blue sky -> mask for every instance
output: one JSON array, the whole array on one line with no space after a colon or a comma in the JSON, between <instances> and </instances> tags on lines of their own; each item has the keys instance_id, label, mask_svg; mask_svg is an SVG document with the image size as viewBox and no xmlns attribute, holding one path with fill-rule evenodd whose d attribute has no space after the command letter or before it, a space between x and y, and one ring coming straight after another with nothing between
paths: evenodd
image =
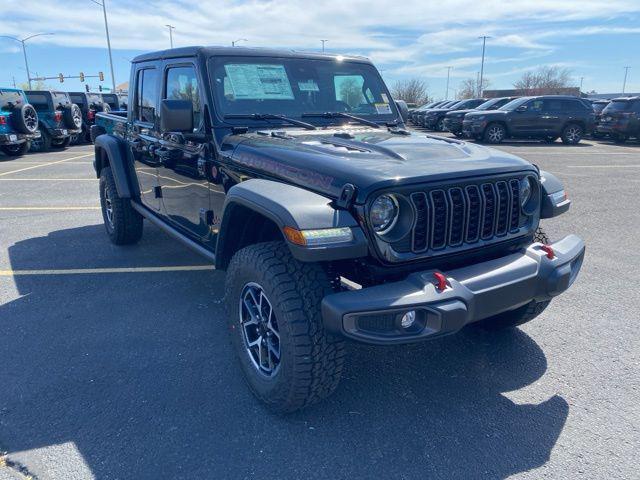
<instances>
[{"instance_id":1,"label":"blue sky","mask_svg":"<svg viewBox=\"0 0 640 480\"><path fill-rule=\"evenodd\" d=\"M430 2L423 0L387 1L363 0L326 0L319 2L296 0L261 1L177 0L157 0L142 2L131 0L107 0L117 84L128 80L129 60L139 53L169 47L168 23L175 26L174 45L229 45L234 39L247 38L240 45L315 50L321 49L320 39L328 39L326 46L328 52L365 54L374 61L390 86L398 79L419 77L425 81L433 98L444 97L447 67L452 65L450 87L452 96L462 80L475 76L480 67L481 41L476 37L487 34L493 37L487 41L485 74L493 88L508 88L526 71L542 65L557 65L571 69L577 86L582 76L584 91L617 92L621 90L625 66L630 66L626 91L640 92L640 0L509 0L457 0ZM105 86L111 85L101 7L87 0L3 0L0 4L0 34L22 37L41 32L52 32L56 35L35 38L27 44L31 71L42 76L105 72ZM0 38L0 85L11 86L14 76L18 83L25 82L26 76L20 43ZM50 79L49 86L66 90L84 89L78 80L69 80L62 84ZM95 88L99 84L95 78L88 83Z\"/></svg>"}]
</instances>

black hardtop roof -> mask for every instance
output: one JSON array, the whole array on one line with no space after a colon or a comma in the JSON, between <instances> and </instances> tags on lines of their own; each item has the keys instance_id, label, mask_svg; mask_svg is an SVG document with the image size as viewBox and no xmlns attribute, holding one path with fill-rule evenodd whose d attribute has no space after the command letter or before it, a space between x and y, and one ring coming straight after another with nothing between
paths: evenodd
<instances>
[{"instance_id":1,"label":"black hardtop roof","mask_svg":"<svg viewBox=\"0 0 640 480\"><path fill-rule=\"evenodd\" d=\"M632 97L621 97L615 98L611 101L629 101L640 100L640 96L634 96Z\"/></svg>"},{"instance_id":2,"label":"black hardtop roof","mask_svg":"<svg viewBox=\"0 0 640 480\"><path fill-rule=\"evenodd\" d=\"M304 52L292 50L242 47L234 47L212 46L208 47L198 46L190 46L146 53L133 58L132 63L138 63L147 61L189 57L194 57L200 55L207 57L214 56L236 56L259 57L297 58L322 59L336 59L339 57L348 61L354 61L364 63L372 63L365 57L350 55L342 55L311 52Z\"/></svg>"},{"instance_id":3,"label":"black hardtop roof","mask_svg":"<svg viewBox=\"0 0 640 480\"><path fill-rule=\"evenodd\" d=\"M54 90L28 90L24 93L28 95L31 94L64 94L68 95L70 93L69 92Z\"/></svg>"}]
</instances>

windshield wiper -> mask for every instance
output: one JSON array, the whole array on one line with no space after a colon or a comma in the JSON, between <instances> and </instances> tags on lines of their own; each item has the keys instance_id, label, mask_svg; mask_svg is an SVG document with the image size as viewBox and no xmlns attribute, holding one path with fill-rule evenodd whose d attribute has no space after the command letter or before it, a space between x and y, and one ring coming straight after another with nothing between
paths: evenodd
<instances>
[{"instance_id":1,"label":"windshield wiper","mask_svg":"<svg viewBox=\"0 0 640 480\"><path fill-rule=\"evenodd\" d=\"M343 112L325 112L323 113L303 113L301 117L310 117L333 118L344 118L353 120L363 124L369 126L376 128L380 128L379 124L373 121L368 120L361 117L356 116Z\"/></svg>"},{"instance_id":2,"label":"windshield wiper","mask_svg":"<svg viewBox=\"0 0 640 480\"><path fill-rule=\"evenodd\" d=\"M253 114L228 114L223 117L226 119L243 119L266 120L275 119L284 121L290 124L302 127L309 130L313 130L317 129L317 127L309 123L294 119L281 115L277 114L261 113L255 113Z\"/></svg>"}]
</instances>

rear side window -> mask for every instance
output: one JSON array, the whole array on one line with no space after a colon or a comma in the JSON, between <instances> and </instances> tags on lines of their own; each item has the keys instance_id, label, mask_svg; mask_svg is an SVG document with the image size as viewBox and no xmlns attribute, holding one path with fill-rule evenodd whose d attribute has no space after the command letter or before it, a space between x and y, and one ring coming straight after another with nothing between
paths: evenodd
<instances>
[{"instance_id":1,"label":"rear side window","mask_svg":"<svg viewBox=\"0 0 640 480\"><path fill-rule=\"evenodd\" d=\"M80 106L84 106L85 104L85 102L84 95L78 94L70 94L71 101L76 104Z\"/></svg>"},{"instance_id":2,"label":"rear side window","mask_svg":"<svg viewBox=\"0 0 640 480\"><path fill-rule=\"evenodd\" d=\"M30 93L28 96L29 103L38 111L49 111L50 107L49 106L48 96L43 93Z\"/></svg>"},{"instance_id":3,"label":"rear side window","mask_svg":"<svg viewBox=\"0 0 640 480\"><path fill-rule=\"evenodd\" d=\"M60 92L52 92L52 98L55 109L60 109L65 107L71 104L70 96L66 93Z\"/></svg>"},{"instance_id":4,"label":"rear side window","mask_svg":"<svg viewBox=\"0 0 640 480\"><path fill-rule=\"evenodd\" d=\"M192 102L193 108L193 125L196 130L200 124L202 111L197 78L194 67L190 66L183 66L179 67L172 67L167 70L166 79L165 98L172 100L187 100Z\"/></svg>"},{"instance_id":5,"label":"rear side window","mask_svg":"<svg viewBox=\"0 0 640 480\"><path fill-rule=\"evenodd\" d=\"M155 121L157 98L158 100L157 77L157 71L154 69L143 69L138 71L136 89L136 119L142 122L149 123L154 123Z\"/></svg>"},{"instance_id":6,"label":"rear side window","mask_svg":"<svg viewBox=\"0 0 640 480\"><path fill-rule=\"evenodd\" d=\"M24 102L23 98L20 92L10 91L0 91L0 110L5 111L11 111L17 106L21 106Z\"/></svg>"},{"instance_id":7,"label":"rear side window","mask_svg":"<svg viewBox=\"0 0 640 480\"><path fill-rule=\"evenodd\" d=\"M606 108L606 112L626 112L631 111L631 102L627 100L613 100Z\"/></svg>"},{"instance_id":8,"label":"rear side window","mask_svg":"<svg viewBox=\"0 0 640 480\"><path fill-rule=\"evenodd\" d=\"M94 108L101 107L102 105L102 99L100 95L98 94L87 94L87 99L89 103L90 106Z\"/></svg>"}]
</instances>

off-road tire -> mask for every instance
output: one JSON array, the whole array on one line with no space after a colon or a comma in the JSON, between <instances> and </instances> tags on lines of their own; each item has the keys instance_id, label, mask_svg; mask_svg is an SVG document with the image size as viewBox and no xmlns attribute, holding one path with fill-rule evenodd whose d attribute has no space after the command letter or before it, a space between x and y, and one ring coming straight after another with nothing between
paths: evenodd
<instances>
[{"instance_id":1,"label":"off-road tire","mask_svg":"<svg viewBox=\"0 0 640 480\"><path fill-rule=\"evenodd\" d=\"M562 131L561 138L562 142L566 145L577 145L581 140L584 134L584 129L579 125L575 123L569 123L564 127Z\"/></svg>"},{"instance_id":2,"label":"off-road tire","mask_svg":"<svg viewBox=\"0 0 640 480\"><path fill-rule=\"evenodd\" d=\"M81 108L76 104L71 104L63 109L63 121L67 128L75 130L81 128L83 122Z\"/></svg>"},{"instance_id":3,"label":"off-road tire","mask_svg":"<svg viewBox=\"0 0 640 480\"><path fill-rule=\"evenodd\" d=\"M41 137L31 142L31 150L37 152L46 152L51 150L52 144L52 139L50 135L44 127L40 129Z\"/></svg>"},{"instance_id":4,"label":"off-road tire","mask_svg":"<svg viewBox=\"0 0 640 480\"><path fill-rule=\"evenodd\" d=\"M533 300L531 302L515 309L491 317L478 322L474 325L486 330L499 330L516 327L532 320L544 311L549 304L550 300L540 302ZM549 243L549 238L544 230L539 226L534 233L534 242Z\"/></svg>"},{"instance_id":5,"label":"off-road tire","mask_svg":"<svg viewBox=\"0 0 640 480\"><path fill-rule=\"evenodd\" d=\"M114 178L112 173L110 167L104 167L101 171L99 186L101 209L106 230L111 242L117 245L124 245L137 243L142 236L143 230L143 217L132 207L129 199L121 198L118 194ZM107 212L109 200L111 204L111 221Z\"/></svg>"},{"instance_id":6,"label":"off-road tire","mask_svg":"<svg viewBox=\"0 0 640 480\"><path fill-rule=\"evenodd\" d=\"M489 124L486 128L484 132L483 137L484 142L492 144L497 144L501 143L506 137L506 128L502 124L494 122Z\"/></svg>"},{"instance_id":7,"label":"off-road tire","mask_svg":"<svg viewBox=\"0 0 640 480\"><path fill-rule=\"evenodd\" d=\"M63 149L67 148L70 144L71 140L71 136L69 136L62 139L56 139L51 141L51 148L58 149Z\"/></svg>"},{"instance_id":8,"label":"off-road tire","mask_svg":"<svg viewBox=\"0 0 640 480\"><path fill-rule=\"evenodd\" d=\"M446 130L444 124L444 118L440 118L436 123L434 127L434 130L438 132L445 132Z\"/></svg>"},{"instance_id":9,"label":"off-road tire","mask_svg":"<svg viewBox=\"0 0 640 480\"><path fill-rule=\"evenodd\" d=\"M13 145L6 145L0 146L0 148L5 155L10 157L21 156L25 154L29 151L30 147L30 142L27 141L21 144Z\"/></svg>"},{"instance_id":10,"label":"off-road tire","mask_svg":"<svg viewBox=\"0 0 640 480\"><path fill-rule=\"evenodd\" d=\"M225 295L225 306L229 329L244 377L250 389L270 410L283 413L298 410L326 398L336 389L340 380L345 357L344 340L325 331L321 317L320 303L323 297L332 291L327 275L320 265L300 262L293 258L287 246L282 242L269 242L248 246L237 252L231 260L226 276ZM270 376L263 375L253 363L247 350L240 318L240 300L243 289L251 282L260 285L267 296L277 319L280 338L280 363L277 371Z\"/></svg>"}]
</instances>

